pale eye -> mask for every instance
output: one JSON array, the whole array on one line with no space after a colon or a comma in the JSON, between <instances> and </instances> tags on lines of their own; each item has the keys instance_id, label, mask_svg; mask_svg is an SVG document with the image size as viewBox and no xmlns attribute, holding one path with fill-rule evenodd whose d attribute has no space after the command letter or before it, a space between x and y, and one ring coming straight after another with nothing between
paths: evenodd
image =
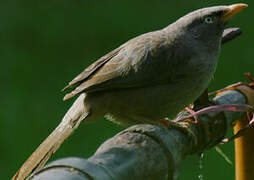
<instances>
[{"instance_id":1,"label":"pale eye","mask_svg":"<svg viewBox=\"0 0 254 180\"><path fill-rule=\"evenodd\" d=\"M205 20L205 22L209 24L213 23L213 18L211 17L206 17Z\"/></svg>"}]
</instances>

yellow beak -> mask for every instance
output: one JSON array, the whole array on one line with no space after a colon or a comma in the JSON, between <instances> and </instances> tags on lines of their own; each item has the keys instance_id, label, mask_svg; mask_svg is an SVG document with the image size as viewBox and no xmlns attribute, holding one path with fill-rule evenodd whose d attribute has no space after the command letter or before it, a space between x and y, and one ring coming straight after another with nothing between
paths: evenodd
<instances>
[{"instance_id":1,"label":"yellow beak","mask_svg":"<svg viewBox=\"0 0 254 180\"><path fill-rule=\"evenodd\" d=\"M241 11L247 7L249 6L247 4L239 3L241 4L236 4L228 6L228 9L225 13L221 18L222 21L226 21L228 20L234 15Z\"/></svg>"}]
</instances>

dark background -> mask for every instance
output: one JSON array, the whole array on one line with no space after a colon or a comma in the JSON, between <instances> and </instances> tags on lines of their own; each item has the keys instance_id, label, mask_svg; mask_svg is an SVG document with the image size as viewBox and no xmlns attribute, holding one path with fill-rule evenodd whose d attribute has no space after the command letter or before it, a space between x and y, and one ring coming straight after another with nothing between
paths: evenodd
<instances>
[{"instance_id":1,"label":"dark background","mask_svg":"<svg viewBox=\"0 0 254 180\"><path fill-rule=\"evenodd\" d=\"M197 1L183 0L127 0L123 1L117 0L9 0L0 2L0 80L1 84L0 99L0 169L1 179L10 179L26 159L49 133L55 128L74 99L66 102L62 102L63 95L60 91L67 83L92 62L129 39L146 32L162 28L188 12L200 8L214 5L231 4L244 1L213 1L201 0ZM245 80L243 72L253 72L253 34L254 30L253 17L253 4L249 3L249 7L232 19L231 26L240 26L244 32L241 37L223 46L215 78L211 83L210 90L218 89L235 82ZM52 159L69 156L79 156L87 158L92 155L101 143L123 129L123 128L104 120L99 121L80 127L62 146ZM183 164L179 180L193 180L198 179L198 174L202 173L205 180L222 179L234 179L234 167L226 163L224 159L213 150L210 150L204 154L203 169L199 169L198 156L189 157ZM233 142L222 146L225 153L234 161L234 155Z\"/></svg>"}]
</instances>

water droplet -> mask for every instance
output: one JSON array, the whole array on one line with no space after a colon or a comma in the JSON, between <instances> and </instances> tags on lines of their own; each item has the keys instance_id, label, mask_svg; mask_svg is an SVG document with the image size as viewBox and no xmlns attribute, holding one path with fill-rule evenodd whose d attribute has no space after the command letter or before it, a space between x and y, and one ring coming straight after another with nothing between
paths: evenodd
<instances>
[{"instance_id":1,"label":"water droplet","mask_svg":"<svg viewBox=\"0 0 254 180\"><path fill-rule=\"evenodd\" d=\"M199 156L199 169L198 178L199 180L203 180L203 171L202 173L203 167L203 161L204 155L202 152Z\"/></svg>"},{"instance_id":2,"label":"water droplet","mask_svg":"<svg viewBox=\"0 0 254 180\"><path fill-rule=\"evenodd\" d=\"M198 179L201 180L203 180L203 175L199 174L201 175L198 175Z\"/></svg>"}]
</instances>

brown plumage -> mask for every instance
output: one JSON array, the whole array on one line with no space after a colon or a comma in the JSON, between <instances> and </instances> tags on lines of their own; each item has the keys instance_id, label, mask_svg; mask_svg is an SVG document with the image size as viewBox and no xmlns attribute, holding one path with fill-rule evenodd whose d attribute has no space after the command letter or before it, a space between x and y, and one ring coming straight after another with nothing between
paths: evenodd
<instances>
[{"instance_id":1,"label":"brown plumage","mask_svg":"<svg viewBox=\"0 0 254 180\"><path fill-rule=\"evenodd\" d=\"M178 20L174 23L161 30L147 33L132 39L116 49L99 59L87 68L73 80L69 84L64 90L72 87L76 88L63 98L68 99L80 93L80 95L65 115L60 124L27 160L12 179L23 180L30 174L36 173L47 161L50 157L60 146L65 139L78 127L81 122L86 122L95 120L104 116L117 123L122 124L153 123L163 118L176 115L182 108L196 100L207 87L216 69L217 59L219 53L222 33L229 18L247 6L246 4L237 4L229 6L218 6L202 9L192 12Z\"/></svg>"}]
</instances>

